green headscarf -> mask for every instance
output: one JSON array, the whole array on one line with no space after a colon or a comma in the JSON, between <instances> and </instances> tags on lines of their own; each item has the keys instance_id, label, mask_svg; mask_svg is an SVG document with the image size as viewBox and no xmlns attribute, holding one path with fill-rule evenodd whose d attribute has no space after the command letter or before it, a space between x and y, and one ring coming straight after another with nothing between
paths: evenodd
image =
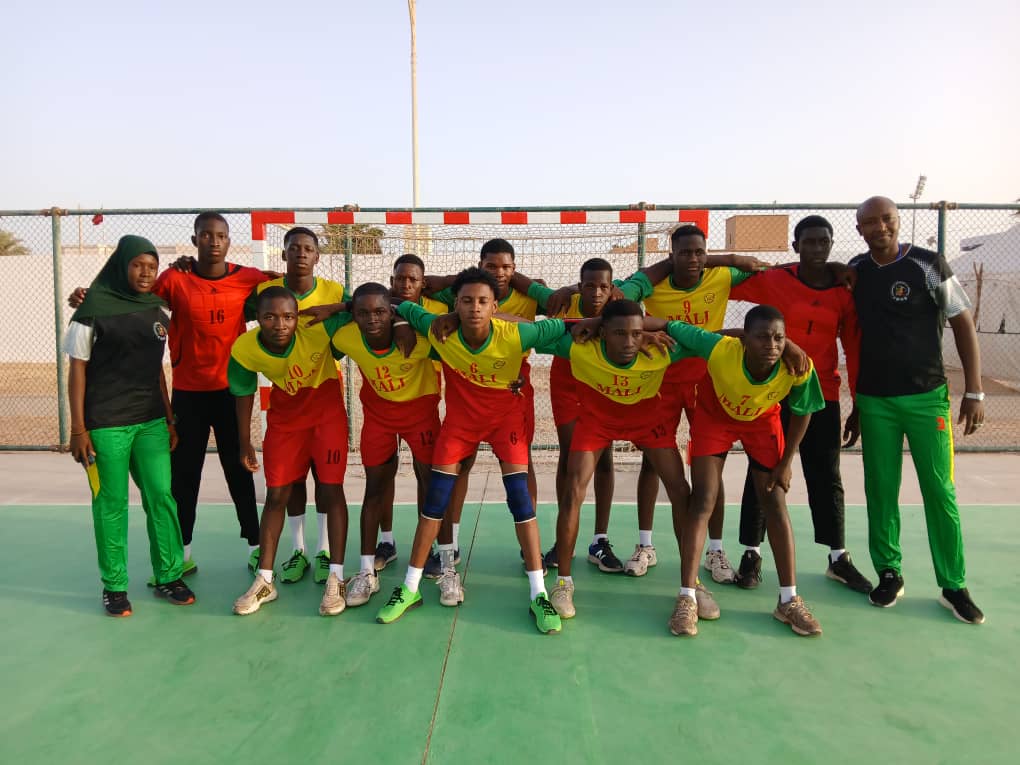
<instances>
[{"instance_id":1,"label":"green headscarf","mask_svg":"<svg viewBox=\"0 0 1020 765\"><path fill-rule=\"evenodd\" d=\"M138 293L130 287L127 276L129 262L141 254L150 254L158 258L156 247L148 240L140 236L126 235L120 239L116 248L90 286L84 300L71 317L71 321L80 321L88 318L129 314L166 304L161 298L151 293Z\"/></svg>"}]
</instances>

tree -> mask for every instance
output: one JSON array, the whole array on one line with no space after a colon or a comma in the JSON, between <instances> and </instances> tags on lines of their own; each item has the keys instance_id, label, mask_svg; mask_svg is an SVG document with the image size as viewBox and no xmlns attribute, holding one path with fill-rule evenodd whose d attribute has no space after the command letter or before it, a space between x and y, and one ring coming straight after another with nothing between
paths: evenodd
<instances>
[{"instance_id":1,"label":"tree","mask_svg":"<svg viewBox=\"0 0 1020 765\"><path fill-rule=\"evenodd\" d=\"M11 233L0 229L0 256L21 256L29 254L29 249L16 237Z\"/></svg>"},{"instance_id":2,"label":"tree","mask_svg":"<svg viewBox=\"0 0 1020 765\"><path fill-rule=\"evenodd\" d=\"M326 252L333 253L344 253L347 245L347 240L350 236L352 250L352 254L359 254L378 255L382 254L381 240L385 233L382 229L364 224L324 224L321 236L321 249Z\"/></svg>"}]
</instances>

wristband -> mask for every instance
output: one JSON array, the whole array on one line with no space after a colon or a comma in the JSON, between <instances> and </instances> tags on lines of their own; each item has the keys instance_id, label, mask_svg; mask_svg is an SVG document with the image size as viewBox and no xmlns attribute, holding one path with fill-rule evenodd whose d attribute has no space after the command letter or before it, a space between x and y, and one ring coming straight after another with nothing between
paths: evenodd
<instances>
[{"instance_id":1,"label":"wristband","mask_svg":"<svg viewBox=\"0 0 1020 765\"><path fill-rule=\"evenodd\" d=\"M968 399L979 401L983 401L985 397L985 392L965 392L963 398Z\"/></svg>"},{"instance_id":2,"label":"wristband","mask_svg":"<svg viewBox=\"0 0 1020 765\"><path fill-rule=\"evenodd\" d=\"M408 321L404 320L400 320L398 321L394 321L392 325L393 327L404 326L408 325L409 323Z\"/></svg>"}]
</instances>

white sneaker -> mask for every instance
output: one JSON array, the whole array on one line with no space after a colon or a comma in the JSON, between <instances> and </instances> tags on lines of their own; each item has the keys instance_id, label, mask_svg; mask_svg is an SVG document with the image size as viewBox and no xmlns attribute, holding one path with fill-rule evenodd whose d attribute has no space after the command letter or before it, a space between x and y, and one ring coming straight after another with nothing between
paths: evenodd
<instances>
[{"instance_id":1,"label":"white sneaker","mask_svg":"<svg viewBox=\"0 0 1020 765\"><path fill-rule=\"evenodd\" d=\"M278 598L278 593L273 583L265 581L262 576L257 574L250 588L239 598L233 604L233 613L240 615L248 615L257 612L262 604L270 602Z\"/></svg>"},{"instance_id":2,"label":"white sneaker","mask_svg":"<svg viewBox=\"0 0 1020 765\"><path fill-rule=\"evenodd\" d=\"M721 611L711 592L699 580L695 583L698 618L704 620L714 620L720 618Z\"/></svg>"},{"instance_id":3,"label":"white sneaker","mask_svg":"<svg viewBox=\"0 0 1020 765\"><path fill-rule=\"evenodd\" d=\"M440 590L440 604L444 606L455 607L463 602L465 595L459 574L456 569L450 568L443 571L437 581L437 584Z\"/></svg>"},{"instance_id":4,"label":"white sneaker","mask_svg":"<svg viewBox=\"0 0 1020 765\"><path fill-rule=\"evenodd\" d=\"M625 563L624 570L627 575L634 576L643 576L647 573L647 569L657 565L657 558L656 551L654 546L643 546L639 544L635 546L635 551L629 560Z\"/></svg>"},{"instance_id":5,"label":"white sneaker","mask_svg":"<svg viewBox=\"0 0 1020 765\"><path fill-rule=\"evenodd\" d=\"M561 579L557 579L557 584L551 589L549 600L559 616L563 619L572 618L577 614L573 603L574 583Z\"/></svg>"},{"instance_id":6,"label":"white sneaker","mask_svg":"<svg viewBox=\"0 0 1020 765\"><path fill-rule=\"evenodd\" d=\"M704 564L704 568L711 574L713 580L718 583L727 584L731 584L735 582L736 576L724 551L710 551L707 552Z\"/></svg>"},{"instance_id":7,"label":"white sneaker","mask_svg":"<svg viewBox=\"0 0 1020 765\"><path fill-rule=\"evenodd\" d=\"M345 583L331 571L325 583L325 590L319 608L319 614L323 616L333 616L342 613L346 606L346 590Z\"/></svg>"},{"instance_id":8,"label":"white sneaker","mask_svg":"<svg viewBox=\"0 0 1020 765\"><path fill-rule=\"evenodd\" d=\"M371 595L379 591L380 587L378 577L374 572L363 571L345 580L346 592L346 606L353 607L363 605L369 601Z\"/></svg>"}]
</instances>

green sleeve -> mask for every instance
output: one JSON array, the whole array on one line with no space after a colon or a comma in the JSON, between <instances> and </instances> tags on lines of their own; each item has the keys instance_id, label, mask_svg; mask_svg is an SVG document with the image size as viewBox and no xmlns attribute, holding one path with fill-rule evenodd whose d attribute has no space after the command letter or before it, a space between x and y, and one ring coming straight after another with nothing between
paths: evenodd
<instances>
[{"instance_id":1,"label":"green sleeve","mask_svg":"<svg viewBox=\"0 0 1020 765\"><path fill-rule=\"evenodd\" d=\"M348 312L340 312L325 319L322 323L322 325L331 339L334 334L353 320L352 314Z\"/></svg>"},{"instance_id":2,"label":"green sleeve","mask_svg":"<svg viewBox=\"0 0 1020 765\"><path fill-rule=\"evenodd\" d=\"M242 365L231 356L228 366L228 383L231 394L238 397L241 397L254 394L258 388L258 377L256 373L248 369Z\"/></svg>"},{"instance_id":3,"label":"green sleeve","mask_svg":"<svg viewBox=\"0 0 1020 765\"><path fill-rule=\"evenodd\" d=\"M545 310L548 299L554 292L554 290L537 282L533 281L529 287L527 292L527 296L537 301L538 307L541 311Z\"/></svg>"},{"instance_id":4,"label":"green sleeve","mask_svg":"<svg viewBox=\"0 0 1020 765\"><path fill-rule=\"evenodd\" d=\"M556 341L566 331L564 320L556 319L545 319L532 323L517 323L523 351L542 346Z\"/></svg>"},{"instance_id":5,"label":"green sleeve","mask_svg":"<svg viewBox=\"0 0 1020 765\"><path fill-rule=\"evenodd\" d=\"M626 280L618 285L625 298L637 302L649 297L652 293L654 286L643 272L637 272Z\"/></svg>"},{"instance_id":6,"label":"green sleeve","mask_svg":"<svg viewBox=\"0 0 1020 765\"><path fill-rule=\"evenodd\" d=\"M573 340L570 332L565 332L559 338L535 347L535 351L538 353L554 355L560 357L569 359L570 354L570 350L573 344Z\"/></svg>"},{"instance_id":7,"label":"green sleeve","mask_svg":"<svg viewBox=\"0 0 1020 765\"><path fill-rule=\"evenodd\" d=\"M415 331L427 338L431 324L435 319L436 315L429 312L419 305L409 301L403 301L397 309L397 312L409 322Z\"/></svg>"},{"instance_id":8,"label":"green sleeve","mask_svg":"<svg viewBox=\"0 0 1020 765\"><path fill-rule=\"evenodd\" d=\"M257 288L253 288L246 299L243 308L244 318L246 322L257 321L257 302L258 292Z\"/></svg>"},{"instance_id":9,"label":"green sleeve","mask_svg":"<svg viewBox=\"0 0 1020 765\"><path fill-rule=\"evenodd\" d=\"M722 339L721 335L712 332L708 332L685 322L677 321L671 321L667 323L666 331L678 344L671 354L671 358L676 359L690 357L699 357L707 360L717 343ZM680 355L675 354L682 348L684 352Z\"/></svg>"},{"instance_id":10,"label":"green sleeve","mask_svg":"<svg viewBox=\"0 0 1020 765\"><path fill-rule=\"evenodd\" d=\"M754 276L757 272L751 272L743 271L732 266L727 267L730 273L731 279L731 287L737 286L748 279Z\"/></svg>"},{"instance_id":11,"label":"green sleeve","mask_svg":"<svg viewBox=\"0 0 1020 765\"><path fill-rule=\"evenodd\" d=\"M456 296L450 286L430 296L436 300L445 303L448 307L453 308L456 301Z\"/></svg>"},{"instance_id":12,"label":"green sleeve","mask_svg":"<svg viewBox=\"0 0 1020 765\"><path fill-rule=\"evenodd\" d=\"M809 377L803 384L792 386L788 398L791 412L798 415L808 415L825 408L825 401L817 374L813 366Z\"/></svg>"}]
</instances>

